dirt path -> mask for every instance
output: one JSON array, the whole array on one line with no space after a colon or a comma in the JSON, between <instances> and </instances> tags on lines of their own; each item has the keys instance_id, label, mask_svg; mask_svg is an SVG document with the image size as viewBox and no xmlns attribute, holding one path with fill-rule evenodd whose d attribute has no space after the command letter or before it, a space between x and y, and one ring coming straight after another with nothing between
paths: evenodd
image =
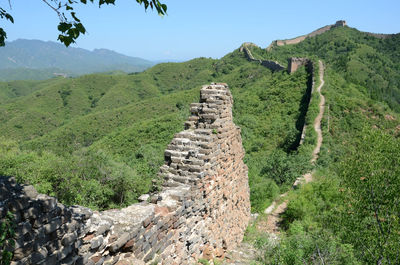
<instances>
[{"instance_id":1,"label":"dirt path","mask_svg":"<svg viewBox=\"0 0 400 265\"><path fill-rule=\"evenodd\" d=\"M271 234L279 234L279 225L281 220L280 215L286 211L287 207L288 200L283 199L286 197L287 193L283 193L277 201L273 202L271 206L266 209L264 213L269 214L266 222L261 222L257 225L259 230L267 232ZM315 163L318 157L322 143L323 138L321 128L321 122L324 112L325 101L325 97L321 93L321 89L324 84L324 68L323 63L319 60L319 70L320 84L317 89L320 97L319 109L319 113L314 122L314 128L317 133L317 142L316 146L313 151L312 156L311 163ZM298 185L303 182L307 183L312 181L313 172L308 172L301 177L297 179L293 185L294 187ZM280 201L280 203L277 202Z\"/></svg>"},{"instance_id":2,"label":"dirt path","mask_svg":"<svg viewBox=\"0 0 400 265\"><path fill-rule=\"evenodd\" d=\"M314 122L314 128L317 133L317 144L313 152L313 157L311 161L313 164L317 160L320 150L320 146L321 148L323 138L322 136L321 125L321 121L324 113L325 105L325 98L321 93L321 89L323 86L325 82L324 81L324 68L323 64L319 59L319 67L320 85L318 86L317 91L319 94L320 98L319 109L319 113Z\"/></svg>"}]
</instances>

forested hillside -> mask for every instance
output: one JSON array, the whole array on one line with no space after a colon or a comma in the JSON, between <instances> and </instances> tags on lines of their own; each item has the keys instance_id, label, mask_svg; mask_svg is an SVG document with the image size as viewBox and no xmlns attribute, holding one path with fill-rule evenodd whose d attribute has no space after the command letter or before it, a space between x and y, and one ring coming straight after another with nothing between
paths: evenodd
<instances>
[{"instance_id":1,"label":"forested hillside","mask_svg":"<svg viewBox=\"0 0 400 265\"><path fill-rule=\"evenodd\" d=\"M376 38L348 27L336 28L321 35L307 39L299 44L275 47L269 52L255 47L251 48L253 53L262 58L276 59L283 63L288 56L320 58L326 63L325 78L325 85L322 90L326 100L324 117L322 122L323 142L314 177L315 181L289 193L288 207L282 217L281 229L283 233L279 244L271 245L270 236L257 230L255 225L249 229L248 239L256 244L263 254L257 258L265 264L396 264L400 262L398 251L399 245L400 223L398 194L400 190L400 151L399 93L400 89L399 62L399 33L383 40Z\"/></svg>"},{"instance_id":2,"label":"forested hillside","mask_svg":"<svg viewBox=\"0 0 400 265\"><path fill-rule=\"evenodd\" d=\"M233 116L236 124L241 127L244 147L246 151L245 162L249 168L252 211L261 213L257 222L249 227L246 239L261 250L257 260L264 264L399 264L400 210L399 206L400 176L400 34L380 39L347 27L339 27L294 45L274 47L269 51L255 47L250 47L255 59L273 59L285 65L289 57L307 57L313 61L322 60L325 66L325 84L322 90L326 100L326 110L322 121L323 141L320 156L315 167L314 181L295 190L290 189L294 180L313 167L309 162L315 141L315 132L308 128L304 144L298 147L303 122L310 126L318 111L319 97L313 92L309 108L306 91L310 88L310 76L303 66L293 74L282 71L273 72L256 62L250 62L238 49L218 60L201 58L182 63L159 64L141 73L113 75L95 74L69 79L60 78L43 81L20 81L0 83L0 175L15 176L18 181L35 185L39 192L57 196L63 203L85 205L98 210L125 206L135 202L140 195L157 189L161 180L157 178L158 167L164 162L163 151L175 133L181 130L188 115L189 103L198 101L200 86L212 82L226 82L232 91L234 102ZM279 241L260 231L256 223L268 217L262 213L278 195L289 190L288 208L283 216ZM318 66L314 63L314 73L318 76Z\"/></svg>"},{"instance_id":3,"label":"forested hillside","mask_svg":"<svg viewBox=\"0 0 400 265\"><path fill-rule=\"evenodd\" d=\"M337 27L324 34L318 35L312 38L308 38L304 41L296 45L290 45L275 47L271 53L263 49L252 48L253 53L263 58L277 60L283 63L287 63L287 58L292 56L305 57L317 57L333 67L338 73L342 74L346 81L357 85L363 88L372 99L387 102L391 108L400 111L400 66L399 62L400 50L399 46L400 40L400 34L394 34L387 38L378 38L349 27Z\"/></svg>"}]
</instances>

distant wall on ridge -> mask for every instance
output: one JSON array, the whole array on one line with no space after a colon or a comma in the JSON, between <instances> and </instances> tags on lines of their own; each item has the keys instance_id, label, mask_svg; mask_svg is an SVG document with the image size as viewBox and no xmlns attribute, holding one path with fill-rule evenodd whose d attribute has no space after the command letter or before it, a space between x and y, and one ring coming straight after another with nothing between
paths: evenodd
<instances>
[{"instance_id":1,"label":"distant wall on ridge","mask_svg":"<svg viewBox=\"0 0 400 265\"><path fill-rule=\"evenodd\" d=\"M255 59L252 54L248 47L254 46L255 47L259 47L255 44L251 43L247 42L247 43L242 44L239 50L240 52L244 52L244 53L246 57L249 61L253 61L257 62L262 65L266 67L272 71L280 71L285 69L285 67L280 64L276 61L268 60Z\"/></svg>"},{"instance_id":2,"label":"distant wall on ridge","mask_svg":"<svg viewBox=\"0 0 400 265\"><path fill-rule=\"evenodd\" d=\"M267 51L271 49L275 46L281 46L291 44L297 44L303 41L307 38L316 36L326 32L335 27L343 27L347 25L346 21L342 20L337 21L334 25L328 25L318 29L308 34L300 36L295 38L283 40L276 40L271 43L267 48Z\"/></svg>"},{"instance_id":3,"label":"distant wall on ridge","mask_svg":"<svg viewBox=\"0 0 400 265\"><path fill-rule=\"evenodd\" d=\"M276 40L272 41L270 45L266 48L267 50L268 51L277 46L281 46L293 44L297 44L303 41L307 38L316 36L326 32L336 27L342 27L347 26L347 24L345 20L339 20L334 24L325 26L318 29L308 34L300 36L295 38L283 40ZM393 35L395 34L386 34L378 33L362 32L364 33L377 38L384 39Z\"/></svg>"}]
</instances>

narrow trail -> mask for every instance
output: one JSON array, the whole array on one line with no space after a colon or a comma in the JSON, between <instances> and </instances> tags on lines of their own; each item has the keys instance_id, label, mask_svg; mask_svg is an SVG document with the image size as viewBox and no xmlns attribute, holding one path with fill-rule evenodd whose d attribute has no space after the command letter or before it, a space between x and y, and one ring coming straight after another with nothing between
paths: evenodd
<instances>
[{"instance_id":1,"label":"narrow trail","mask_svg":"<svg viewBox=\"0 0 400 265\"><path fill-rule=\"evenodd\" d=\"M323 63L319 59L319 70L320 82L321 82L317 89L317 91L319 94L320 98L319 109L319 113L314 122L314 128L317 133L317 144L313 152L313 157L311 161L314 164L317 159L319 154L323 139L321 127L321 121L324 113L325 107L325 98L321 93L321 89L323 86L325 82L324 81L324 67Z\"/></svg>"},{"instance_id":2,"label":"narrow trail","mask_svg":"<svg viewBox=\"0 0 400 265\"><path fill-rule=\"evenodd\" d=\"M269 233L275 235L279 234L279 225L281 220L280 215L286 211L287 207L288 199L284 200L288 193L284 193L269 207L265 211L264 213L269 214L266 222L262 222L258 224L258 229ZM318 158L323 139L321 127L321 121L324 113L325 105L325 97L321 93L321 89L324 85L324 67L322 61L319 60L319 70L320 84L317 89L320 97L319 108L319 113L314 121L314 129L317 134L317 143L313 151L312 156L311 163L314 164ZM311 182L314 171L305 174L300 178L296 179L295 183L292 185L295 187L301 183L306 183Z\"/></svg>"}]
</instances>

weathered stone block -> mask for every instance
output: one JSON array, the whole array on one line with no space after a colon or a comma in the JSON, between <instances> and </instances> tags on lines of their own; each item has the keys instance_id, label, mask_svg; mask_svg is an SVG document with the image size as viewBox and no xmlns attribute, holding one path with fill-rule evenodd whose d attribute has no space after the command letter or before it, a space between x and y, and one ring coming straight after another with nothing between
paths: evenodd
<instances>
[{"instance_id":1,"label":"weathered stone block","mask_svg":"<svg viewBox=\"0 0 400 265\"><path fill-rule=\"evenodd\" d=\"M77 236L78 236L76 232L72 232L74 233L65 234L62 239L61 242L63 246L66 246L71 245L77 240Z\"/></svg>"},{"instance_id":2,"label":"weathered stone block","mask_svg":"<svg viewBox=\"0 0 400 265\"><path fill-rule=\"evenodd\" d=\"M128 242L131 238L130 234L128 233L123 233L117 240L117 241L112 244L109 249L110 249L111 252L115 252Z\"/></svg>"},{"instance_id":3,"label":"weathered stone block","mask_svg":"<svg viewBox=\"0 0 400 265\"><path fill-rule=\"evenodd\" d=\"M14 260L20 260L26 257L32 253L33 251L33 246L34 242L28 242L22 247L15 250L14 251Z\"/></svg>"},{"instance_id":4,"label":"weathered stone block","mask_svg":"<svg viewBox=\"0 0 400 265\"><path fill-rule=\"evenodd\" d=\"M52 219L50 223L45 225L44 226L45 233L47 234L51 233L55 231L62 225L62 221L61 217L57 217L53 219Z\"/></svg>"},{"instance_id":5,"label":"weathered stone block","mask_svg":"<svg viewBox=\"0 0 400 265\"><path fill-rule=\"evenodd\" d=\"M106 265L113 265L117 263L119 258L117 257L119 256L115 256L113 257L110 256L106 257L106 258L103 264ZM136 263L130 263L133 264L138 264Z\"/></svg>"},{"instance_id":6,"label":"weathered stone block","mask_svg":"<svg viewBox=\"0 0 400 265\"><path fill-rule=\"evenodd\" d=\"M75 263L77 261L78 257L74 255L70 254L70 255L63 259L60 263L62 265L71 265Z\"/></svg>"},{"instance_id":7,"label":"weathered stone block","mask_svg":"<svg viewBox=\"0 0 400 265\"><path fill-rule=\"evenodd\" d=\"M57 205L57 199L53 197L42 194L38 194L36 198L40 203L41 201L43 211L46 212L48 212L54 209Z\"/></svg>"},{"instance_id":8,"label":"weathered stone block","mask_svg":"<svg viewBox=\"0 0 400 265\"><path fill-rule=\"evenodd\" d=\"M24 211L23 214L24 219L35 219L39 218L39 215L41 211L41 208L39 204L38 203L34 203L30 205L32 206L31 207Z\"/></svg>"},{"instance_id":9,"label":"weathered stone block","mask_svg":"<svg viewBox=\"0 0 400 265\"><path fill-rule=\"evenodd\" d=\"M48 252L45 248L40 248L35 252L31 254L30 260L32 264L41 264L47 258Z\"/></svg>"},{"instance_id":10,"label":"weathered stone block","mask_svg":"<svg viewBox=\"0 0 400 265\"><path fill-rule=\"evenodd\" d=\"M155 251L153 250L151 251L145 256L143 260L145 261L143 262L148 262L152 260L153 259L155 255Z\"/></svg>"},{"instance_id":11,"label":"weathered stone block","mask_svg":"<svg viewBox=\"0 0 400 265\"><path fill-rule=\"evenodd\" d=\"M26 209L29 205L29 198L23 195L20 195L20 196L10 199L8 203L8 209L13 212L21 211L22 210Z\"/></svg>"},{"instance_id":12,"label":"weathered stone block","mask_svg":"<svg viewBox=\"0 0 400 265\"><path fill-rule=\"evenodd\" d=\"M26 222L19 224L15 232L17 237L20 237L26 234L27 233L32 231L32 227L29 221L26 221Z\"/></svg>"},{"instance_id":13,"label":"weathered stone block","mask_svg":"<svg viewBox=\"0 0 400 265\"><path fill-rule=\"evenodd\" d=\"M100 226L95 233L97 235L103 235L110 230L111 226L111 224L104 224Z\"/></svg>"},{"instance_id":14,"label":"weathered stone block","mask_svg":"<svg viewBox=\"0 0 400 265\"><path fill-rule=\"evenodd\" d=\"M92 249L95 249L99 247L103 244L104 240L103 236L99 235L101 236L97 236L97 237L92 239L90 244L90 248Z\"/></svg>"},{"instance_id":15,"label":"weathered stone block","mask_svg":"<svg viewBox=\"0 0 400 265\"><path fill-rule=\"evenodd\" d=\"M141 260L136 259L138 258L132 257L127 257L129 258L125 258L117 262L116 265L133 265L131 264L140 265L145 265L145 263Z\"/></svg>"},{"instance_id":16,"label":"weathered stone block","mask_svg":"<svg viewBox=\"0 0 400 265\"><path fill-rule=\"evenodd\" d=\"M57 255L52 254L52 255L47 256L47 258L40 264L45 265L51 265L58 264L58 260L57 257L58 259Z\"/></svg>"}]
</instances>

